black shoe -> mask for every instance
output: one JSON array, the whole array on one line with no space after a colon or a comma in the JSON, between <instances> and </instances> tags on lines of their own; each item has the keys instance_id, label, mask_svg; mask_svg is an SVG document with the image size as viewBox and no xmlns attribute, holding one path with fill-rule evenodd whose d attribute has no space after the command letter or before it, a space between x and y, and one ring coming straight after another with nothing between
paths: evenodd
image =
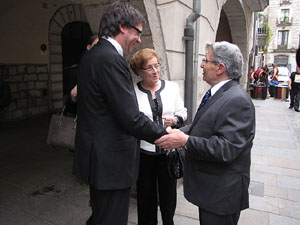
<instances>
[{"instance_id":1,"label":"black shoe","mask_svg":"<svg viewBox=\"0 0 300 225\"><path fill-rule=\"evenodd\" d=\"M296 112L300 112L300 110L296 109L295 110Z\"/></svg>"},{"instance_id":2,"label":"black shoe","mask_svg":"<svg viewBox=\"0 0 300 225\"><path fill-rule=\"evenodd\" d=\"M289 109L292 109L293 107L294 106L289 106Z\"/></svg>"}]
</instances>

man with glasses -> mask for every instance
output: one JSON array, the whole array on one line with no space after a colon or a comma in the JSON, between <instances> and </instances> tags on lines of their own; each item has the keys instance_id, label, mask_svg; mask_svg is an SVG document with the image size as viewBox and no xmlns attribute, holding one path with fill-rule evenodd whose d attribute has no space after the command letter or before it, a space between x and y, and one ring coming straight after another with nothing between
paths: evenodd
<instances>
[{"instance_id":1,"label":"man with glasses","mask_svg":"<svg viewBox=\"0 0 300 225\"><path fill-rule=\"evenodd\" d=\"M250 155L255 133L255 110L252 102L249 96L242 88L239 84L239 80L242 75L243 57L239 48L235 45L225 42L218 42L207 46L207 51L206 58L202 60L203 78L211 87L203 99L191 125L184 127L179 130L172 130L169 134L162 137L155 142L158 146L168 150L182 146L185 146L186 152L184 179L184 194L187 200L199 207L199 219L201 225L237 225L240 215L240 211L249 207L248 190L250 179L250 167L251 159Z\"/></svg>"},{"instance_id":2,"label":"man with glasses","mask_svg":"<svg viewBox=\"0 0 300 225\"><path fill-rule=\"evenodd\" d=\"M138 175L139 155L139 148L137 139L143 139L151 143L156 139L166 133L164 128L154 123L139 110L130 71L124 56L130 54L135 45L141 43L141 35L143 27L144 18L140 12L127 3L114 2L109 6L100 20L99 37L99 42L82 58L78 83L78 114L73 173L90 185L90 195L92 214L86 224L91 225L127 225L130 194L130 188L136 181Z\"/></svg>"}]
</instances>

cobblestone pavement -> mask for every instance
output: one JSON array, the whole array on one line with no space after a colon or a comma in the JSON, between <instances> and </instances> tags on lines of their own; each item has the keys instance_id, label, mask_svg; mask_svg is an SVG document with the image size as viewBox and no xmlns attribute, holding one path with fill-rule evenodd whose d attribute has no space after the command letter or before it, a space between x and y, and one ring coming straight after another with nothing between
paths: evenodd
<instances>
[{"instance_id":1,"label":"cobblestone pavement","mask_svg":"<svg viewBox=\"0 0 300 225\"><path fill-rule=\"evenodd\" d=\"M41 116L29 120L6 124L0 124L0 225L83 225L90 214L90 208L88 204L89 195L87 186L78 182L71 174L73 154L66 150L54 149L46 144L47 129L50 120L50 116ZM253 100L256 110L256 135L252 152L251 181L250 190L250 208L242 212L239 225L300 225L300 114L288 108L288 102L271 98L266 100ZM176 214L174 219L176 225L199 225L198 218L198 208L184 200L181 181L179 182ZM128 225L137 225L135 198L131 198Z\"/></svg>"}]
</instances>

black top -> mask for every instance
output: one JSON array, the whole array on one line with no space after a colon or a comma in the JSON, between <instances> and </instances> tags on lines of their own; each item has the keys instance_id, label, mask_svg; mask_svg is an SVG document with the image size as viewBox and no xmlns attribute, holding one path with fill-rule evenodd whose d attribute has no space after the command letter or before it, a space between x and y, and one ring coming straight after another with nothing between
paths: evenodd
<instances>
[{"instance_id":1,"label":"black top","mask_svg":"<svg viewBox=\"0 0 300 225\"><path fill-rule=\"evenodd\" d=\"M153 99L150 90L148 90L142 87L141 82L137 83L138 88L143 92L144 92L147 94L153 117L153 121L158 125L163 127L163 122L162 115L163 107L161 99L160 92L164 89L165 85L165 84L164 80L161 80L161 85L160 89L156 91L156 98ZM161 148L157 146L156 147L156 151L154 154L165 154L165 151ZM141 149L141 153L142 152L146 154L149 154L154 155L151 152Z\"/></svg>"},{"instance_id":2,"label":"black top","mask_svg":"<svg viewBox=\"0 0 300 225\"><path fill-rule=\"evenodd\" d=\"M300 74L295 73L297 72L292 72L290 76L292 83L291 82L292 89L295 89L300 90Z\"/></svg>"}]
</instances>

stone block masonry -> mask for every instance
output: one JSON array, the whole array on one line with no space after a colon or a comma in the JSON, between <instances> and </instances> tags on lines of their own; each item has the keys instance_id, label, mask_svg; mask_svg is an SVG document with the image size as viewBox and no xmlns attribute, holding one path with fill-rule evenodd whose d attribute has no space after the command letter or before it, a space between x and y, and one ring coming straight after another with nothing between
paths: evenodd
<instances>
[{"instance_id":1,"label":"stone block masonry","mask_svg":"<svg viewBox=\"0 0 300 225\"><path fill-rule=\"evenodd\" d=\"M47 64L25 64L20 65L16 64L0 64L0 80L4 80L9 84L11 92L11 100L9 106L5 108L0 111L0 122L23 119L31 117L37 115L45 113L50 112L51 108L50 106L49 91L49 72Z\"/></svg>"}]
</instances>

